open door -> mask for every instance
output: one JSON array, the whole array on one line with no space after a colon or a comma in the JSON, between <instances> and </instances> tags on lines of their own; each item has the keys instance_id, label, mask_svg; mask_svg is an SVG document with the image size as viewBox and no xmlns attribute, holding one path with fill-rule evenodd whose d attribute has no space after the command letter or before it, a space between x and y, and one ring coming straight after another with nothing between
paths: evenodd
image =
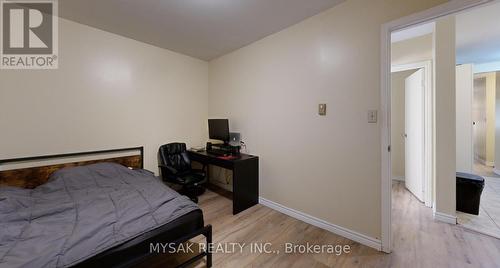
<instances>
[{"instance_id":1,"label":"open door","mask_svg":"<svg viewBox=\"0 0 500 268\"><path fill-rule=\"evenodd\" d=\"M405 185L407 189L421 201L423 201L424 193L424 185L425 181L424 174L424 71L421 68L405 80Z\"/></svg>"},{"instance_id":2,"label":"open door","mask_svg":"<svg viewBox=\"0 0 500 268\"><path fill-rule=\"evenodd\" d=\"M456 67L456 151L456 171L459 172L473 173L474 153L473 144L473 140L476 141L475 128L473 124L474 121L478 122L475 112L476 112L475 107L477 107L477 98L474 88L475 80L474 82L473 65L471 64L463 64ZM484 88L483 95L484 93L484 103L486 106L486 81L484 80L482 84ZM484 152L486 152L486 147L484 147ZM487 127L485 123L483 127Z\"/></svg>"}]
</instances>

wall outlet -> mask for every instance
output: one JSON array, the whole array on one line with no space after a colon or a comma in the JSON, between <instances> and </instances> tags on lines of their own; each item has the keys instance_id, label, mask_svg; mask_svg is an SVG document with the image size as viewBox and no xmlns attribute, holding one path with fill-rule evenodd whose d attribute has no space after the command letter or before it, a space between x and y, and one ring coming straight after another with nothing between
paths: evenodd
<instances>
[{"instance_id":1,"label":"wall outlet","mask_svg":"<svg viewBox=\"0 0 500 268\"><path fill-rule=\"evenodd\" d=\"M322 116L325 116L326 114L326 104L319 104L318 109L318 114Z\"/></svg>"},{"instance_id":2,"label":"wall outlet","mask_svg":"<svg viewBox=\"0 0 500 268\"><path fill-rule=\"evenodd\" d=\"M369 110L368 113L368 123L377 123L378 115L377 110Z\"/></svg>"}]
</instances>

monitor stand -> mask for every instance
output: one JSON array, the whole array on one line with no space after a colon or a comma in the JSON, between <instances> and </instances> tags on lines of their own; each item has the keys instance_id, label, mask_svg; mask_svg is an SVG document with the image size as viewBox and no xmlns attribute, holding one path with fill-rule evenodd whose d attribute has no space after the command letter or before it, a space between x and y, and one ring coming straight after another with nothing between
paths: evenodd
<instances>
[{"instance_id":1,"label":"monitor stand","mask_svg":"<svg viewBox=\"0 0 500 268\"><path fill-rule=\"evenodd\" d=\"M207 145L207 152L212 154L221 156L230 155L239 155L240 153L240 146L233 146L228 143L229 142L225 142L222 144L212 144L208 147Z\"/></svg>"}]
</instances>

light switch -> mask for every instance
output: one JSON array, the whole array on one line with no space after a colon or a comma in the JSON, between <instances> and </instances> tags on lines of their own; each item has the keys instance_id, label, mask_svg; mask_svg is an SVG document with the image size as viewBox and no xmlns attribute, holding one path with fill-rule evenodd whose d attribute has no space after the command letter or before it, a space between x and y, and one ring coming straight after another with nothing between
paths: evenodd
<instances>
[{"instance_id":1,"label":"light switch","mask_svg":"<svg viewBox=\"0 0 500 268\"><path fill-rule=\"evenodd\" d=\"M325 116L326 114L326 104L319 104L318 114L322 116Z\"/></svg>"},{"instance_id":2,"label":"light switch","mask_svg":"<svg viewBox=\"0 0 500 268\"><path fill-rule=\"evenodd\" d=\"M368 123L377 123L377 110L369 110L368 113Z\"/></svg>"}]
</instances>

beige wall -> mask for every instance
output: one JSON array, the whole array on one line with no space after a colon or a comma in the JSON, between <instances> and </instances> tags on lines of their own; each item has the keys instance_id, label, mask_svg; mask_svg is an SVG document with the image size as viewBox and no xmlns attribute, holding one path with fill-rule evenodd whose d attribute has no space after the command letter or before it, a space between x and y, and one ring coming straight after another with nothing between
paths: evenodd
<instances>
[{"instance_id":1,"label":"beige wall","mask_svg":"<svg viewBox=\"0 0 500 268\"><path fill-rule=\"evenodd\" d=\"M59 70L0 70L0 126L2 126L0 142L0 158L8 158L105 149L145 145L145 167L157 172L156 155L159 145L171 141L184 141L191 145L203 145L207 137L206 120L208 116L208 63L96 29L60 19L59 50Z\"/></svg>"},{"instance_id":2,"label":"beige wall","mask_svg":"<svg viewBox=\"0 0 500 268\"><path fill-rule=\"evenodd\" d=\"M391 49L391 61L392 65L397 65L406 64L425 61L432 60L433 56L433 34L430 34L418 37L393 43Z\"/></svg>"},{"instance_id":3,"label":"beige wall","mask_svg":"<svg viewBox=\"0 0 500 268\"><path fill-rule=\"evenodd\" d=\"M262 197L374 238L380 238L381 226L380 125L367 123L367 111L373 109L378 109L380 104L380 38L381 24L445 2L440 0L430 1L350 0L285 30L210 62L209 115L229 117L233 130L241 132L250 152L260 155L260 193ZM327 103L328 116L317 116L318 103Z\"/></svg>"},{"instance_id":4,"label":"beige wall","mask_svg":"<svg viewBox=\"0 0 500 268\"><path fill-rule=\"evenodd\" d=\"M434 172L435 176L434 199L435 202L434 211L455 217L456 197L456 157L452 157L456 155L456 100L455 96L456 86L455 76L456 78L455 49L449 49L455 47L455 16L448 16L437 20L436 24L434 41L435 99L435 123L434 121L435 161Z\"/></svg>"},{"instance_id":5,"label":"beige wall","mask_svg":"<svg viewBox=\"0 0 500 268\"><path fill-rule=\"evenodd\" d=\"M417 70L410 70L408 71L396 72L391 74L391 156L392 178L399 180L404 180L405 172L405 140L403 136L405 132L405 79Z\"/></svg>"}]
</instances>

